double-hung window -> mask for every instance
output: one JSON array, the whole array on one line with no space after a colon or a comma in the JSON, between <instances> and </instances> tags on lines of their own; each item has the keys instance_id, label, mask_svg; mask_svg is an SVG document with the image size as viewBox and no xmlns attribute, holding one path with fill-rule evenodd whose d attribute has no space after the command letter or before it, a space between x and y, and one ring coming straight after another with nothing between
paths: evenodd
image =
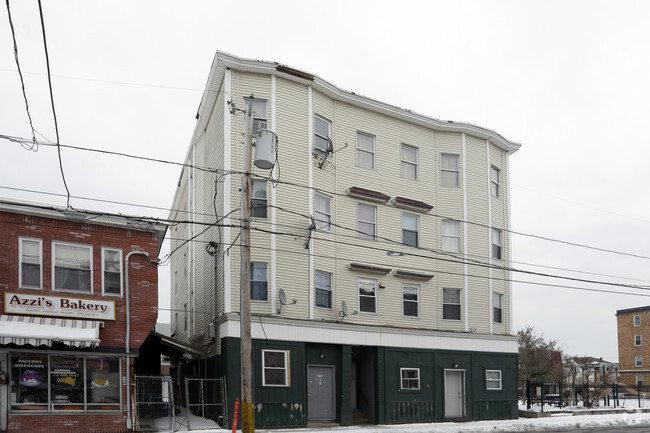
<instances>
[{"instance_id":1,"label":"double-hung window","mask_svg":"<svg viewBox=\"0 0 650 433\"><path fill-rule=\"evenodd\" d=\"M332 151L331 138L331 123L321 117L315 116L314 119L314 148L326 152Z\"/></svg>"},{"instance_id":2,"label":"double-hung window","mask_svg":"<svg viewBox=\"0 0 650 433\"><path fill-rule=\"evenodd\" d=\"M103 247L101 251L102 259L102 292L106 295L116 295L121 296L122 292L122 249Z\"/></svg>"},{"instance_id":3,"label":"double-hung window","mask_svg":"<svg viewBox=\"0 0 650 433\"><path fill-rule=\"evenodd\" d=\"M634 315L633 319L634 327L640 327L641 325L641 316L639 315Z\"/></svg>"},{"instance_id":4,"label":"double-hung window","mask_svg":"<svg viewBox=\"0 0 650 433\"><path fill-rule=\"evenodd\" d=\"M454 320L461 320L461 300L460 289L443 289L443 319Z\"/></svg>"},{"instance_id":5,"label":"double-hung window","mask_svg":"<svg viewBox=\"0 0 650 433\"><path fill-rule=\"evenodd\" d=\"M290 386L289 367L290 352L287 350L262 350L263 365L262 384L264 386L278 386L285 387Z\"/></svg>"},{"instance_id":6,"label":"double-hung window","mask_svg":"<svg viewBox=\"0 0 650 433\"><path fill-rule=\"evenodd\" d=\"M268 300L268 295L267 268L267 264L259 262L250 262L250 296L251 300L266 301Z\"/></svg>"},{"instance_id":7,"label":"double-hung window","mask_svg":"<svg viewBox=\"0 0 650 433\"><path fill-rule=\"evenodd\" d=\"M447 252L460 253L460 225L458 221L448 220L442 220L442 251Z\"/></svg>"},{"instance_id":8,"label":"double-hung window","mask_svg":"<svg viewBox=\"0 0 650 433\"><path fill-rule=\"evenodd\" d=\"M363 239L376 240L376 207L362 203L358 203L357 218L358 223L357 228L357 238Z\"/></svg>"},{"instance_id":9,"label":"double-hung window","mask_svg":"<svg viewBox=\"0 0 650 433\"><path fill-rule=\"evenodd\" d=\"M460 170L459 161L459 155L449 154L441 154L441 186L450 187L457 187L460 185L459 180L459 174Z\"/></svg>"},{"instance_id":10,"label":"double-hung window","mask_svg":"<svg viewBox=\"0 0 650 433\"><path fill-rule=\"evenodd\" d=\"M415 284L409 284L405 283L402 285L403 305L403 315L410 317L419 317L419 298L420 286Z\"/></svg>"},{"instance_id":11,"label":"double-hung window","mask_svg":"<svg viewBox=\"0 0 650 433\"><path fill-rule=\"evenodd\" d=\"M56 242L52 242L53 289L58 290L91 293L93 293L92 246L88 245Z\"/></svg>"},{"instance_id":12,"label":"double-hung window","mask_svg":"<svg viewBox=\"0 0 650 433\"><path fill-rule=\"evenodd\" d=\"M502 390L502 374L501 370L486 370L486 390Z\"/></svg>"},{"instance_id":13,"label":"double-hung window","mask_svg":"<svg viewBox=\"0 0 650 433\"><path fill-rule=\"evenodd\" d=\"M408 179L417 180L418 178L418 148L404 144L402 144L401 149L401 176Z\"/></svg>"},{"instance_id":14,"label":"double-hung window","mask_svg":"<svg viewBox=\"0 0 650 433\"><path fill-rule=\"evenodd\" d=\"M420 390L420 368L400 368L401 384L401 390Z\"/></svg>"},{"instance_id":15,"label":"double-hung window","mask_svg":"<svg viewBox=\"0 0 650 433\"><path fill-rule=\"evenodd\" d=\"M315 287L316 295L315 297L316 307L319 307L331 309L332 307L332 289L331 291L332 273L316 270L315 273Z\"/></svg>"},{"instance_id":16,"label":"double-hung window","mask_svg":"<svg viewBox=\"0 0 650 433\"><path fill-rule=\"evenodd\" d=\"M502 259L502 231L497 229L492 228L492 257L496 259Z\"/></svg>"},{"instance_id":17,"label":"double-hung window","mask_svg":"<svg viewBox=\"0 0 650 433\"><path fill-rule=\"evenodd\" d=\"M643 356L641 355L636 355L635 358L635 367L643 367Z\"/></svg>"},{"instance_id":18,"label":"double-hung window","mask_svg":"<svg viewBox=\"0 0 650 433\"><path fill-rule=\"evenodd\" d=\"M331 209L332 205L332 201L330 197L317 193L315 195L315 222L316 230L331 231L332 210Z\"/></svg>"},{"instance_id":19,"label":"double-hung window","mask_svg":"<svg viewBox=\"0 0 650 433\"><path fill-rule=\"evenodd\" d=\"M493 293L493 321L496 323L503 323L503 294L499 293Z\"/></svg>"},{"instance_id":20,"label":"double-hung window","mask_svg":"<svg viewBox=\"0 0 650 433\"><path fill-rule=\"evenodd\" d=\"M405 245L417 247L419 244L418 240L419 228L419 217L416 215L405 213L404 212L402 220L403 244Z\"/></svg>"},{"instance_id":21,"label":"double-hung window","mask_svg":"<svg viewBox=\"0 0 650 433\"><path fill-rule=\"evenodd\" d=\"M500 198L500 175L501 173L499 169L493 166L492 165L490 172L490 182L491 194L493 197Z\"/></svg>"},{"instance_id":22,"label":"double-hung window","mask_svg":"<svg viewBox=\"0 0 650 433\"><path fill-rule=\"evenodd\" d=\"M42 289L43 271L42 239L26 238L19 238L19 287L23 288Z\"/></svg>"},{"instance_id":23,"label":"double-hung window","mask_svg":"<svg viewBox=\"0 0 650 433\"><path fill-rule=\"evenodd\" d=\"M358 281L359 303L359 312L377 313L377 280L363 277L359 277Z\"/></svg>"},{"instance_id":24,"label":"double-hung window","mask_svg":"<svg viewBox=\"0 0 650 433\"><path fill-rule=\"evenodd\" d=\"M262 218L267 218L267 182L264 180L252 180L251 209L251 217Z\"/></svg>"},{"instance_id":25,"label":"double-hung window","mask_svg":"<svg viewBox=\"0 0 650 433\"><path fill-rule=\"evenodd\" d=\"M635 335L634 338L634 345L637 346L642 346L642 336L640 335Z\"/></svg>"},{"instance_id":26,"label":"double-hung window","mask_svg":"<svg viewBox=\"0 0 650 433\"><path fill-rule=\"evenodd\" d=\"M644 386L644 376L642 375L637 375L636 378L636 385L639 386Z\"/></svg>"},{"instance_id":27,"label":"double-hung window","mask_svg":"<svg viewBox=\"0 0 650 433\"><path fill-rule=\"evenodd\" d=\"M375 169L375 137L371 135L360 132L357 132L356 162L358 167L370 169Z\"/></svg>"},{"instance_id":28,"label":"double-hung window","mask_svg":"<svg viewBox=\"0 0 650 433\"><path fill-rule=\"evenodd\" d=\"M267 123L267 112L266 101L257 99L248 98L244 98L245 102L245 111L248 112L249 106L252 106L253 128L252 134L255 135L258 131L262 129L266 129Z\"/></svg>"}]
</instances>

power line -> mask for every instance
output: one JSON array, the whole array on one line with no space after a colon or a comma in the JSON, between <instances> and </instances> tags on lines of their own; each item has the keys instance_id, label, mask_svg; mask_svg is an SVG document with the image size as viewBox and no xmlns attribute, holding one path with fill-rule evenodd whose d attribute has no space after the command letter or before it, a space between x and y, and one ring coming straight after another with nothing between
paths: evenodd
<instances>
[{"instance_id":1,"label":"power line","mask_svg":"<svg viewBox=\"0 0 650 433\"><path fill-rule=\"evenodd\" d=\"M59 131L57 118L54 101L51 77L49 57L43 13L42 9L41 0L38 0L39 12L41 24L44 49L46 62L49 91L51 106L55 127L57 150L58 158L61 175L67 194L67 207L70 207L70 192L67 183L62 163Z\"/></svg>"},{"instance_id":2,"label":"power line","mask_svg":"<svg viewBox=\"0 0 650 433\"><path fill-rule=\"evenodd\" d=\"M28 146L22 145L27 150L31 150L38 151L38 146L35 135L35 131L32 120L31 114L29 108L28 100L26 94L25 84L22 70L20 65L18 51L16 36L12 18L10 9L10 5L9 0L6 0L6 7L11 31L13 40L14 50L14 56L17 68L17 71L20 77L22 92L24 99L26 111L32 133L32 145Z\"/></svg>"}]
</instances>

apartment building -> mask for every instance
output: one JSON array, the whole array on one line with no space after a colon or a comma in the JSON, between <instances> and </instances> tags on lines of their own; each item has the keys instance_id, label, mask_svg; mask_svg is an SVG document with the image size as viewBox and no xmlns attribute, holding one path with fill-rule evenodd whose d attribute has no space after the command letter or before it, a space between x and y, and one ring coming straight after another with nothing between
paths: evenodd
<instances>
[{"instance_id":1,"label":"apartment building","mask_svg":"<svg viewBox=\"0 0 650 433\"><path fill-rule=\"evenodd\" d=\"M650 352L648 344L650 343L650 334L647 329L650 329L650 306L640 307L620 310L616 311L617 321L619 366L619 378L620 383L631 387L642 386L650 384Z\"/></svg>"},{"instance_id":2,"label":"apartment building","mask_svg":"<svg viewBox=\"0 0 650 433\"><path fill-rule=\"evenodd\" d=\"M125 385L133 380L134 359L155 324L157 317L158 268L155 263L167 227L156 222L85 211L79 211L42 204L0 200L0 369L0 430L9 432L30 431L67 432L118 432L131 430L132 396Z\"/></svg>"},{"instance_id":3,"label":"apartment building","mask_svg":"<svg viewBox=\"0 0 650 433\"><path fill-rule=\"evenodd\" d=\"M277 136L277 155L272 169L252 168L251 258L250 287L252 322L255 419L258 426L304 426L307 422L326 421L347 425L359 420L380 424L517 417L517 340L511 328L509 156L521 147L491 130L467 123L438 120L341 89L315 75L276 63L242 58L217 51L197 116L197 123L178 184L170 219L187 222L171 227L171 274L172 336L203 347L203 358L197 365L201 375L226 378L229 404L240 395L239 292L239 214L242 169L243 110L252 107L255 137Z\"/></svg>"}]
</instances>

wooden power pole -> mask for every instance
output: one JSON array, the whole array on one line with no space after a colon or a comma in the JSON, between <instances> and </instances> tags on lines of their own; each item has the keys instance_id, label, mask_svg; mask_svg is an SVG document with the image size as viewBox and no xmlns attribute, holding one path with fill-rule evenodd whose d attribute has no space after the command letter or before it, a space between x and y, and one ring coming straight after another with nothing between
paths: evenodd
<instances>
[{"instance_id":1,"label":"wooden power pole","mask_svg":"<svg viewBox=\"0 0 650 433\"><path fill-rule=\"evenodd\" d=\"M245 107L244 125L243 173L241 179L241 194L240 251L241 262L240 269L240 328L241 362L242 408L242 433L254 433L255 428L253 394L252 383L252 350L250 304L250 230L251 196L251 161L253 128L252 103Z\"/></svg>"}]
</instances>

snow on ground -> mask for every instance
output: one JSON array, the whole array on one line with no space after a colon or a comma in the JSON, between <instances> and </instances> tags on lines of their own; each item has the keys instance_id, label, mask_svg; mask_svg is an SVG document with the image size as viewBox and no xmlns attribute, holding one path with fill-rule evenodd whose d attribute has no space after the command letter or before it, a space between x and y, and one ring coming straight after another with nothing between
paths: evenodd
<instances>
[{"instance_id":1,"label":"snow on ground","mask_svg":"<svg viewBox=\"0 0 650 433\"><path fill-rule=\"evenodd\" d=\"M531 419L521 418L514 420L486 421L480 421L457 423L437 423L394 425L370 425L346 427L330 427L321 429L311 428L267 429L256 429L256 433L322 433L326 432L345 433L455 433L512 432L553 431L583 428L606 427L612 427L628 425L650 425L650 413L620 413L622 414L590 415L578 415L562 414L558 416ZM204 430L191 430L195 433L223 432L232 431L224 429L208 429Z\"/></svg>"}]
</instances>

